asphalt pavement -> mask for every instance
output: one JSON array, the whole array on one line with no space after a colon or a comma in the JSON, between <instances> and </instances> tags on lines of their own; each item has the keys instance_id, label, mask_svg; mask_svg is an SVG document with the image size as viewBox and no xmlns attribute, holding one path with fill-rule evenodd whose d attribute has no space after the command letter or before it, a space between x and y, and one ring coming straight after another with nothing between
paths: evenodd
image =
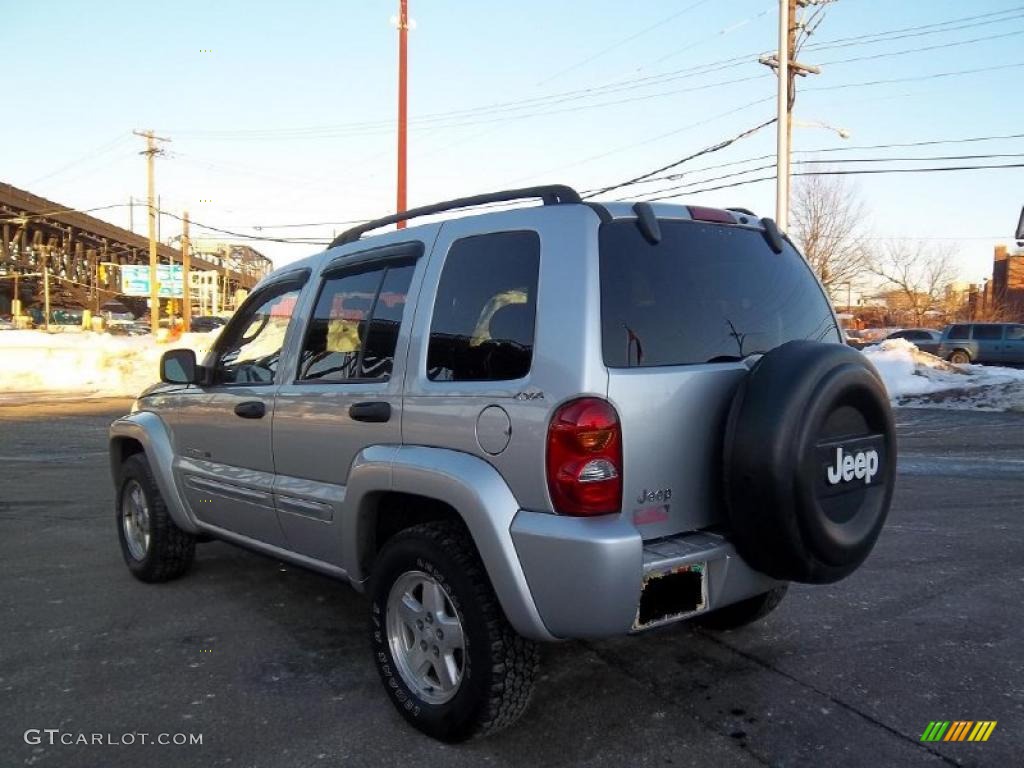
<instances>
[{"instance_id":1,"label":"asphalt pavement","mask_svg":"<svg viewBox=\"0 0 1024 768\"><path fill-rule=\"evenodd\" d=\"M192 572L177 582L150 587L133 579L123 565L116 538L105 439L107 426L127 402L0 406L0 766L576 766L1008 766L1021 764L1024 741L1024 414L899 410L900 474L890 522L866 566L842 583L823 587L794 586L780 608L765 621L742 630L717 634L680 625L633 638L545 645L533 704L516 728L455 747L435 743L409 728L388 702L369 655L366 602L344 584L222 543L203 544ZM987 743L922 743L921 734L932 720L998 721ZM147 740L201 737L202 744L140 743L144 732Z\"/></svg>"}]
</instances>

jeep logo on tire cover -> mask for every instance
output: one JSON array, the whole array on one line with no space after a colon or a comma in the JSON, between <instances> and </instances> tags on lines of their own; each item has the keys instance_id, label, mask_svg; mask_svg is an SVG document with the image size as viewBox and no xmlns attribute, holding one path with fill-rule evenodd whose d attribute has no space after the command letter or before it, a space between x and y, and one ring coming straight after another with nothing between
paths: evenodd
<instances>
[{"instance_id":1,"label":"jeep logo on tire cover","mask_svg":"<svg viewBox=\"0 0 1024 768\"><path fill-rule=\"evenodd\" d=\"M868 486L871 482L872 478L877 474L879 466L879 458L877 450L873 449L851 453L844 453L843 446L838 446L835 451L835 465L827 467L826 475L829 485L835 485L841 482L850 482L855 479L861 480Z\"/></svg>"},{"instance_id":2,"label":"jeep logo on tire cover","mask_svg":"<svg viewBox=\"0 0 1024 768\"><path fill-rule=\"evenodd\" d=\"M843 439L836 439L819 443L816 448L818 478L815 483L821 496L832 496L860 490L864 491L884 484L886 456L883 437L879 435L868 435L863 437Z\"/></svg>"}]
</instances>

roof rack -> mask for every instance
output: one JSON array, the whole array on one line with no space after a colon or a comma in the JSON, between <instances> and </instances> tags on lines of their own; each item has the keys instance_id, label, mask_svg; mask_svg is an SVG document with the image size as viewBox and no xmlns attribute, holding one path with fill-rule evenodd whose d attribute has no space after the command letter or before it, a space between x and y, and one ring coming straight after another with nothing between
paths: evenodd
<instances>
[{"instance_id":1,"label":"roof rack","mask_svg":"<svg viewBox=\"0 0 1024 768\"><path fill-rule=\"evenodd\" d=\"M411 209L404 212L369 221L346 230L331 241L329 249L344 244L358 241L363 234L381 227L415 218L483 204L533 198L540 198L545 205L582 202L580 195L571 187L564 185L544 185L538 186L500 191L451 200Z\"/></svg>"}]
</instances>

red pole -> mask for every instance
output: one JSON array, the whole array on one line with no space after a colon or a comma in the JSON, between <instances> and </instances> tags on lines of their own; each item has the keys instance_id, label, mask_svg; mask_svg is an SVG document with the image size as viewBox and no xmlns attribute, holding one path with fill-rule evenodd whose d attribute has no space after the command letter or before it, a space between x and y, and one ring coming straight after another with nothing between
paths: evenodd
<instances>
[{"instance_id":1,"label":"red pole","mask_svg":"<svg viewBox=\"0 0 1024 768\"><path fill-rule=\"evenodd\" d=\"M397 212L401 213L407 210L406 198L407 178L407 43L408 21L408 0L400 0L400 9L398 25L399 29L399 75L397 173ZM400 221L397 225L398 230L406 227L406 221Z\"/></svg>"}]
</instances>

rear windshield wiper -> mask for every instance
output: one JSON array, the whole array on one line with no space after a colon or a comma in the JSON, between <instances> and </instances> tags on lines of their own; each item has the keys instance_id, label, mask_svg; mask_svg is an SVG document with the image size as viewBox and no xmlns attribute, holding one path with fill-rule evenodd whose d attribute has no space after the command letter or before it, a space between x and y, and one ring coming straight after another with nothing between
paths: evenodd
<instances>
[{"instance_id":1,"label":"rear windshield wiper","mask_svg":"<svg viewBox=\"0 0 1024 768\"><path fill-rule=\"evenodd\" d=\"M756 350L743 355L719 355L706 360L705 363L739 362L743 361L752 356L765 354L766 353L760 350Z\"/></svg>"}]
</instances>

